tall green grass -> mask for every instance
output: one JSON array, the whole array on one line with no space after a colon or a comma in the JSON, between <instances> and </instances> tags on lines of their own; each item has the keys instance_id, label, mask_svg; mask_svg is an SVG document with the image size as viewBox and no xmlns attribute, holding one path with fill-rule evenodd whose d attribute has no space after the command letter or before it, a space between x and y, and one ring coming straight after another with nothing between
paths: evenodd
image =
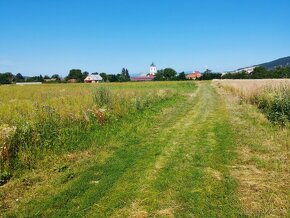
<instances>
[{"instance_id":1,"label":"tall green grass","mask_svg":"<svg viewBox=\"0 0 290 218\"><path fill-rule=\"evenodd\" d=\"M0 185L5 183L16 170L33 169L37 161L52 154L61 155L62 153L85 149L91 144L95 143L97 137L97 144L105 140L110 134L111 129L124 117L133 116L145 109L149 109L155 105L172 98L190 88L194 84L180 83L173 82L171 83L140 83L140 88L138 85L130 83L126 86L118 84L88 86L80 85L79 86L73 85L72 86L62 85L19 87L14 86L0 87L0 94L7 93L0 101ZM6 91L10 89L16 91L12 94ZM23 95L23 91L27 91L27 95Z\"/></svg>"},{"instance_id":2,"label":"tall green grass","mask_svg":"<svg viewBox=\"0 0 290 218\"><path fill-rule=\"evenodd\" d=\"M269 121L276 125L285 126L289 125L290 117L290 80L287 79L283 80L216 80L217 85L234 94L240 97L242 101L250 103L257 106L262 113L266 116Z\"/></svg>"},{"instance_id":3,"label":"tall green grass","mask_svg":"<svg viewBox=\"0 0 290 218\"><path fill-rule=\"evenodd\" d=\"M259 92L251 98L251 102L255 104L267 117L272 123L284 126L290 121L290 87L286 85L280 85L282 86L272 87L268 87L264 88L261 92Z\"/></svg>"}]
</instances>

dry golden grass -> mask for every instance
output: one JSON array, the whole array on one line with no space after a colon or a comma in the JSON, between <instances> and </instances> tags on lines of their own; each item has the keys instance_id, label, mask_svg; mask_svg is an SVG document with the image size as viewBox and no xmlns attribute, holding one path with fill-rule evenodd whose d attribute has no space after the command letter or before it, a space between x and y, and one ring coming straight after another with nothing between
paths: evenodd
<instances>
[{"instance_id":1,"label":"dry golden grass","mask_svg":"<svg viewBox=\"0 0 290 218\"><path fill-rule=\"evenodd\" d=\"M214 81L217 85L222 87L237 94L241 97L246 98L244 99L249 99L253 96L262 91L266 88L274 88L274 89L281 86L290 86L290 79L251 79L247 80L243 79L227 79L225 80L214 80Z\"/></svg>"}]
</instances>

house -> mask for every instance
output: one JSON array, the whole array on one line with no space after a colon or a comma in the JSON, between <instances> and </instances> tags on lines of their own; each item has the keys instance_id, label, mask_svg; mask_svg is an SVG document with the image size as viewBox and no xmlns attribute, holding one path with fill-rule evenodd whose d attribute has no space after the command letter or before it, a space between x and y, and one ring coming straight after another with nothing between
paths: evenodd
<instances>
[{"instance_id":1,"label":"house","mask_svg":"<svg viewBox=\"0 0 290 218\"><path fill-rule=\"evenodd\" d=\"M202 75L199 71L195 71L190 74L186 75L186 79L193 80L194 80L201 77Z\"/></svg>"},{"instance_id":2,"label":"house","mask_svg":"<svg viewBox=\"0 0 290 218\"><path fill-rule=\"evenodd\" d=\"M84 79L85 84L86 83L98 83L98 82L103 80L103 78L99 75L90 75L88 76Z\"/></svg>"}]
</instances>

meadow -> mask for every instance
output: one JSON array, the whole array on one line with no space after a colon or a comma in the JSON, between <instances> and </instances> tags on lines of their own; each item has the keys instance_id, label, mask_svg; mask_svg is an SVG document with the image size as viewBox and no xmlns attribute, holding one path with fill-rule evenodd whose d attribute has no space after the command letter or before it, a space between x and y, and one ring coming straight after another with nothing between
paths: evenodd
<instances>
[{"instance_id":1,"label":"meadow","mask_svg":"<svg viewBox=\"0 0 290 218\"><path fill-rule=\"evenodd\" d=\"M228 90L237 95L243 100L251 103L257 106L267 117L270 121L276 124L283 126L288 125L290 120L290 79L260 79L258 80L215 80L218 86L222 86L224 89Z\"/></svg>"},{"instance_id":2,"label":"meadow","mask_svg":"<svg viewBox=\"0 0 290 218\"><path fill-rule=\"evenodd\" d=\"M213 82L198 82L194 81L81 84L53 84L29 86L0 86L0 145L1 157L0 214L4 217L174 217L287 217L289 207L288 196L288 182L289 126L285 117L287 113L288 81L277 82L269 88L268 82L260 81L217 80ZM269 100L268 95L273 96L283 108L280 114L284 119L274 122L259 105L263 98Z\"/></svg>"},{"instance_id":3,"label":"meadow","mask_svg":"<svg viewBox=\"0 0 290 218\"><path fill-rule=\"evenodd\" d=\"M37 160L46 156L48 152L57 153L68 151L84 149L92 131L98 131L102 134L106 134L102 126L114 123L123 117L137 113L148 107L176 96L178 90L185 90L189 83L173 84L165 83L148 84L144 83L133 84L83 84L18 86L13 85L9 86L0 86L0 93L1 97L0 104L0 150L1 176L0 180L2 184L11 176L13 171L19 169L32 168Z\"/></svg>"}]
</instances>

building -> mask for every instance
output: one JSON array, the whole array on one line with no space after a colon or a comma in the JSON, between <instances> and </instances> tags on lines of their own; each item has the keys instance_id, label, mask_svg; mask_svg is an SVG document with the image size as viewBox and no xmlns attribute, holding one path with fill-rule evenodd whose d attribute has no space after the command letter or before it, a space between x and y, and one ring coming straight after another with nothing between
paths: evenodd
<instances>
[{"instance_id":1,"label":"building","mask_svg":"<svg viewBox=\"0 0 290 218\"><path fill-rule=\"evenodd\" d=\"M145 76L143 76L131 77L131 81L152 81L155 77L156 72L157 74L157 69L154 63L153 62L150 66L149 73Z\"/></svg>"},{"instance_id":2,"label":"building","mask_svg":"<svg viewBox=\"0 0 290 218\"><path fill-rule=\"evenodd\" d=\"M250 66L252 67L241 68L236 71L236 73L239 73L244 71L249 74L253 72L256 67L257 66Z\"/></svg>"},{"instance_id":3,"label":"building","mask_svg":"<svg viewBox=\"0 0 290 218\"><path fill-rule=\"evenodd\" d=\"M84 81L86 83L98 83L98 82L103 80L103 78L99 75L90 75L86 77Z\"/></svg>"},{"instance_id":4,"label":"building","mask_svg":"<svg viewBox=\"0 0 290 218\"><path fill-rule=\"evenodd\" d=\"M150 67L150 73L149 74L154 76L157 72L157 69L154 63L152 63Z\"/></svg>"},{"instance_id":5,"label":"building","mask_svg":"<svg viewBox=\"0 0 290 218\"><path fill-rule=\"evenodd\" d=\"M198 71L194 71L190 74L186 75L186 79L193 80L194 80L201 77L203 75Z\"/></svg>"}]
</instances>

